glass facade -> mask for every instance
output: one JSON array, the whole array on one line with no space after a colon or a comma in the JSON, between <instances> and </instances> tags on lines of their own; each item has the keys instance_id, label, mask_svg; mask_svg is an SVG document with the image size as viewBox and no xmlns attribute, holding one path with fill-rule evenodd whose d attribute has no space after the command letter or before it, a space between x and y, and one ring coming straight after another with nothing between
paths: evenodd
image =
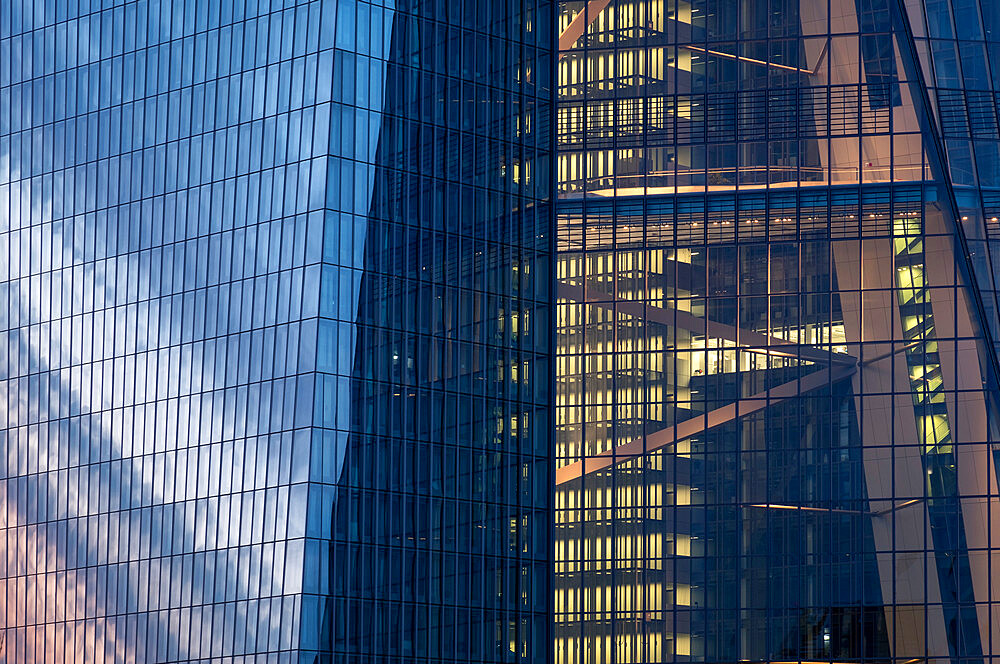
<instances>
[{"instance_id":1,"label":"glass facade","mask_svg":"<svg viewBox=\"0 0 1000 664\"><path fill-rule=\"evenodd\" d=\"M326 661L458 662L544 662L549 650L550 503L549 396L551 185L547 158L551 153L551 4L529 0L521 2L396 1L392 43L385 70L385 101L382 119L367 118L371 169L344 160L330 178L343 184L328 212L321 291L314 449L307 528L303 648L315 648ZM343 137L363 136L366 119L345 100L339 123ZM370 196L356 198L361 181L371 183ZM360 250L347 270L344 250Z\"/></svg>"},{"instance_id":2,"label":"glass facade","mask_svg":"<svg viewBox=\"0 0 1000 664\"><path fill-rule=\"evenodd\" d=\"M995 341L1000 333L997 304L998 281L993 277L994 265L1000 258L1000 149L997 118L998 93L1000 89L1000 5L974 0L957 0L953 3L935 2L911 2L906 6L917 55L939 136L946 154L948 179L952 187L982 299L987 321Z\"/></svg>"},{"instance_id":3,"label":"glass facade","mask_svg":"<svg viewBox=\"0 0 1000 664\"><path fill-rule=\"evenodd\" d=\"M950 140L942 94L979 99L991 87L993 3L874 0L563 0L558 6L555 464L554 657L556 662L986 662L1000 643L997 572L996 381L988 207L992 141ZM991 96L977 108L995 123L995 102Z\"/></svg>"},{"instance_id":4,"label":"glass facade","mask_svg":"<svg viewBox=\"0 0 1000 664\"><path fill-rule=\"evenodd\" d=\"M534 3L417 2L408 0L45 2L0 2L0 248L0 561L0 662L321 662L375 654L383 661L528 661L549 651L549 343L551 87L552 6Z\"/></svg>"},{"instance_id":5,"label":"glass facade","mask_svg":"<svg viewBox=\"0 0 1000 664\"><path fill-rule=\"evenodd\" d=\"M0 643L0 662L281 664L443 662L875 664L995 664L1000 646L1000 362L1000 224L1000 10L987 0L18 0L0 3Z\"/></svg>"},{"instance_id":6,"label":"glass facade","mask_svg":"<svg viewBox=\"0 0 1000 664\"><path fill-rule=\"evenodd\" d=\"M2 235L2 341L4 524L4 653L8 662L170 662L294 651L298 646L303 583L319 282L330 146L335 38L346 16L334 3L157 2L5 2L0 9L0 225Z\"/></svg>"}]
</instances>

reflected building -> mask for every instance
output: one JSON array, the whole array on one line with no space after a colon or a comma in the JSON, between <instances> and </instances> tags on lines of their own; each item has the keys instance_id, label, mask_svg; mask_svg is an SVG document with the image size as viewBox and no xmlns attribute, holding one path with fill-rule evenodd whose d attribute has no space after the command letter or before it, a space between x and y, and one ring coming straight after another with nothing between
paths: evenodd
<instances>
[{"instance_id":1,"label":"reflected building","mask_svg":"<svg viewBox=\"0 0 1000 664\"><path fill-rule=\"evenodd\" d=\"M554 643L555 662L992 662L1000 635L997 533L995 289L991 274L996 103L992 94L997 13L994 3L875 0L782 0L563 0L558 6L557 146Z\"/></svg>"}]
</instances>

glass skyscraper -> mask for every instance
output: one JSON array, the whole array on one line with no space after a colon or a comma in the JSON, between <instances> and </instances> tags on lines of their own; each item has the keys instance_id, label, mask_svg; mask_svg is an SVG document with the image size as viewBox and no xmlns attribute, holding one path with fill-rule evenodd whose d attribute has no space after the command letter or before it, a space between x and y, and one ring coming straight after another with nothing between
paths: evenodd
<instances>
[{"instance_id":1,"label":"glass skyscraper","mask_svg":"<svg viewBox=\"0 0 1000 664\"><path fill-rule=\"evenodd\" d=\"M0 663L388 664L450 662L857 664L996 664L1000 659L1000 276L1000 3L976 0L0 0Z\"/></svg>"},{"instance_id":2,"label":"glass skyscraper","mask_svg":"<svg viewBox=\"0 0 1000 664\"><path fill-rule=\"evenodd\" d=\"M1000 644L996 398L995 246L996 135L997 7L972 0L597 0L558 4L556 390L554 552L554 656L556 662L992 662Z\"/></svg>"},{"instance_id":3,"label":"glass skyscraper","mask_svg":"<svg viewBox=\"0 0 1000 664\"><path fill-rule=\"evenodd\" d=\"M0 2L0 413L0 494L3 504L0 662L320 662L379 654L397 661L498 661L538 659L549 650L549 303L551 104L552 9L536 3L184 0Z\"/></svg>"}]
</instances>

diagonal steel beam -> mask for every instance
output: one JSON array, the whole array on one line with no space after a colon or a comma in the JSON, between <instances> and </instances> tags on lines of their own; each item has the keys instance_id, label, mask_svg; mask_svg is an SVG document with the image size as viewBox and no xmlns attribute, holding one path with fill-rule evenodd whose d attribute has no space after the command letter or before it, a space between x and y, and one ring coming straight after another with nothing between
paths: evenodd
<instances>
[{"instance_id":1,"label":"diagonal steel beam","mask_svg":"<svg viewBox=\"0 0 1000 664\"><path fill-rule=\"evenodd\" d=\"M589 304L614 310L638 318L737 343L736 349L759 350L770 354L828 364L832 362L852 366L857 365L857 359L852 356L823 350L812 346L794 343L783 339L739 328L696 316L690 313L667 307L654 306L641 301L616 300L608 294L581 286L559 282L558 296L576 302Z\"/></svg>"},{"instance_id":2,"label":"diagonal steel beam","mask_svg":"<svg viewBox=\"0 0 1000 664\"><path fill-rule=\"evenodd\" d=\"M575 16L565 30L560 34L558 46L561 58L586 31L602 12L611 4L611 0L590 0L584 9ZM829 47L828 39L814 68L808 69L766 61L730 53L689 45L678 45L677 48L752 64L801 73L813 76L817 74Z\"/></svg>"},{"instance_id":3,"label":"diagonal steel beam","mask_svg":"<svg viewBox=\"0 0 1000 664\"><path fill-rule=\"evenodd\" d=\"M579 478L639 457L677 442L704 432L789 399L794 398L848 378L856 372L856 366L838 366L819 370L802 378L791 381L732 403L643 437L637 438L601 454L578 461L556 470L556 486L562 485Z\"/></svg>"},{"instance_id":4,"label":"diagonal steel beam","mask_svg":"<svg viewBox=\"0 0 1000 664\"><path fill-rule=\"evenodd\" d=\"M573 44L585 33L590 24L594 22L600 14L610 4L611 0L590 0L583 11L579 12L572 20L565 30L559 35L559 48L560 52L566 51L572 48Z\"/></svg>"},{"instance_id":5,"label":"diagonal steel beam","mask_svg":"<svg viewBox=\"0 0 1000 664\"><path fill-rule=\"evenodd\" d=\"M817 75L826 55L829 45L828 39L821 52L816 65L813 69L806 69L767 61L710 49L689 45L678 46L678 48L706 54L751 64L777 69L795 72L812 76Z\"/></svg>"}]
</instances>

